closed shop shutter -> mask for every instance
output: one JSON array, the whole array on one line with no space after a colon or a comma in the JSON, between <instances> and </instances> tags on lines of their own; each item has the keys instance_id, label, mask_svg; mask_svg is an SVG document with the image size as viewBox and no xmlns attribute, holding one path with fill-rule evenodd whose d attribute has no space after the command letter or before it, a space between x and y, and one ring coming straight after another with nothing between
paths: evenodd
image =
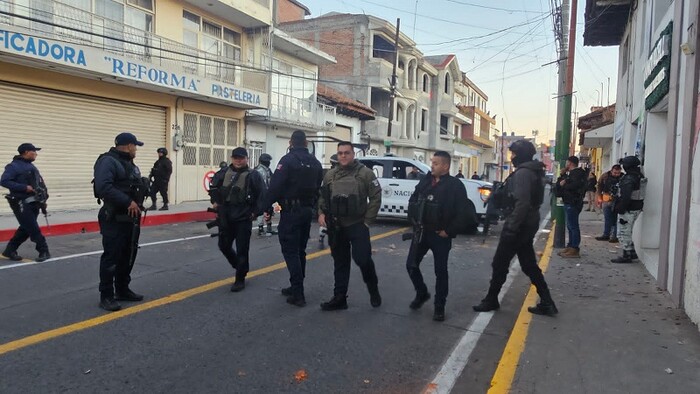
<instances>
[{"instance_id":1,"label":"closed shop shutter","mask_svg":"<svg viewBox=\"0 0 700 394\"><path fill-rule=\"evenodd\" d=\"M50 198L48 204L51 209L79 210L97 207L92 191L93 165L98 155L105 152L114 145L114 137L119 133L125 131L133 132L145 145L140 147L135 162L146 177L157 157L155 150L159 147L165 146L166 116L164 108L140 105L131 103L0 83L0 159L7 164L17 152L16 147L23 142L30 142L42 148L35 164L42 174L49 190ZM0 213L9 213L8 204L0 203Z\"/></svg>"}]
</instances>

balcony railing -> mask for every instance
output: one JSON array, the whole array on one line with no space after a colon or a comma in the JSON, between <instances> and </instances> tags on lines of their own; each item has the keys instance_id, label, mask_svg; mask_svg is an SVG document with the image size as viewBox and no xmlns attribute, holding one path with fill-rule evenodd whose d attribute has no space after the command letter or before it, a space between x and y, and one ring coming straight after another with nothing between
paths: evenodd
<instances>
[{"instance_id":1,"label":"balcony railing","mask_svg":"<svg viewBox=\"0 0 700 394\"><path fill-rule=\"evenodd\" d=\"M156 66L161 66L173 71L179 71L261 92L267 92L267 75L263 72L246 69L243 62L209 53L125 24L93 13L51 0L32 0L29 7L6 0L0 0L0 22L30 30L35 36L92 47L126 57L140 60Z\"/></svg>"},{"instance_id":2,"label":"balcony railing","mask_svg":"<svg viewBox=\"0 0 700 394\"><path fill-rule=\"evenodd\" d=\"M315 101L272 92L270 95L270 105L269 110L250 110L249 114L256 116L262 116L267 118L272 121L280 121L292 124L324 129L331 129L335 127L336 123L336 107L320 103Z\"/></svg>"}]
</instances>

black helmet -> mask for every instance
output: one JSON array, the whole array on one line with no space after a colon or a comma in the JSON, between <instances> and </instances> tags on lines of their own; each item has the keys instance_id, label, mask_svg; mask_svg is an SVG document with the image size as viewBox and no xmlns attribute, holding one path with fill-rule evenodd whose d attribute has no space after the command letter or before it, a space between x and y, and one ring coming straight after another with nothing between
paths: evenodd
<instances>
[{"instance_id":1,"label":"black helmet","mask_svg":"<svg viewBox=\"0 0 700 394\"><path fill-rule=\"evenodd\" d=\"M271 162L272 158L272 156L267 153L262 153L259 158L259 161L264 162Z\"/></svg>"},{"instance_id":2,"label":"black helmet","mask_svg":"<svg viewBox=\"0 0 700 394\"><path fill-rule=\"evenodd\" d=\"M167 156L168 152L166 148L164 147L162 147L157 149L157 153L161 153L165 156Z\"/></svg>"},{"instance_id":3,"label":"black helmet","mask_svg":"<svg viewBox=\"0 0 700 394\"><path fill-rule=\"evenodd\" d=\"M511 143L508 149L516 156L513 159L513 164L517 166L522 163L532 160L533 156L537 153L534 145L529 141L524 139L520 139L515 141Z\"/></svg>"},{"instance_id":4,"label":"black helmet","mask_svg":"<svg viewBox=\"0 0 700 394\"><path fill-rule=\"evenodd\" d=\"M638 157L634 156L628 156L623 158L618 162L623 166L623 168L626 170L636 167L640 166L642 164L641 163Z\"/></svg>"},{"instance_id":5,"label":"black helmet","mask_svg":"<svg viewBox=\"0 0 700 394\"><path fill-rule=\"evenodd\" d=\"M337 154L333 154L330 158L330 163L333 165L338 164L338 158Z\"/></svg>"}]
</instances>

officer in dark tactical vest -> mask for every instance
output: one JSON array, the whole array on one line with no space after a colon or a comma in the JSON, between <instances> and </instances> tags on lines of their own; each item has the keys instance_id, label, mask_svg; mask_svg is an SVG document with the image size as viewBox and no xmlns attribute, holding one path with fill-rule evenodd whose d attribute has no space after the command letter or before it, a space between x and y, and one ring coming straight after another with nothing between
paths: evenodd
<instances>
[{"instance_id":1,"label":"officer in dark tactical vest","mask_svg":"<svg viewBox=\"0 0 700 394\"><path fill-rule=\"evenodd\" d=\"M631 263L637 261L638 257L632 239L632 235L634 224L641 213L643 208L647 181L640 168L641 162L636 156L627 156L619 161L625 171L619 182L617 195L614 200L613 211L618 214L619 222L618 230L620 242L623 248L623 255L610 261L613 263Z\"/></svg>"},{"instance_id":2,"label":"officer in dark tactical vest","mask_svg":"<svg viewBox=\"0 0 700 394\"><path fill-rule=\"evenodd\" d=\"M433 254L436 279L434 309L433 320L438 321L444 321L446 298L448 294L448 260L453 238L459 234L466 221L462 214L468 198L464 184L458 179L449 175L451 160L449 153L442 151L437 151L431 159L431 171L421 179L409 201L409 218L414 225L414 234L406 264L408 273L416 291L416 297L410 304L411 309L418 309L430 298L430 294L424 281L419 266L424 257L430 249Z\"/></svg>"},{"instance_id":3,"label":"officer in dark tactical vest","mask_svg":"<svg viewBox=\"0 0 700 394\"><path fill-rule=\"evenodd\" d=\"M150 197L152 201L152 205L147 209L151 210L155 210L157 207L156 203L157 199L157 194L160 193L163 200L163 205L159 210L164 211L169 209L168 187L170 178L172 173L172 163L168 157L168 152L166 148L162 147L157 149L158 159L154 164L149 175L152 180L151 193Z\"/></svg>"},{"instance_id":4,"label":"officer in dark tactical vest","mask_svg":"<svg viewBox=\"0 0 700 394\"><path fill-rule=\"evenodd\" d=\"M247 150L241 146L232 151L230 166L223 168L213 177L210 192L211 200L219 221L219 228L218 247L231 265L236 271L236 277L231 289L232 293L242 291L245 287L245 279L249 269L249 251L253 220L262 214L264 209L264 196L266 188L263 179L257 171L249 167ZM233 247L234 241L236 245L235 251Z\"/></svg>"},{"instance_id":5,"label":"officer in dark tactical vest","mask_svg":"<svg viewBox=\"0 0 700 394\"><path fill-rule=\"evenodd\" d=\"M143 146L143 142L139 141L132 133L121 133L115 137L115 146L98 158L94 166L94 194L103 204L98 214L98 218L104 251L100 260L100 307L108 311L118 311L122 306L116 301L140 301L144 298L130 289L131 273L138 249L138 241L140 234L140 222L145 198L149 195L149 179L141 176L139 168L133 162L138 146Z\"/></svg>"},{"instance_id":6,"label":"officer in dark tactical vest","mask_svg":"<svg viewBox=\"0 0 700 394\"><path fill-rule=\"evenodd\" d=\"M282 209L278 229L281 248L290 276L290 287L282 289L282 294L286 296L289 304L301 307L306 305L303 282L305 274L306 258L306 248L309 237L312 218L318 199L319 190L323 177L323 170L321 164L307 149L307 142L305 133L299 129L292 133L289 153L281 158L272 177L266 200L265 207L271 207L275 202L279 203ZM266 219L270 216L270 212L266 212Z\"/></svg>"},{"instance_id":7,"label":"officer in dark tactical vest","mask_svg":"<svg viewBox=\"0 0 700 394\"><path fill-rule=\"evenodd\" d=\"M269 153L262 153L259 158L259 164L254 168L261 176L263 180L266 190L269 186L272 175L272 172L270 168L272 157ZM272 229L272 220L265 220L264 216L261 216L258 222L258 236L262 236L266 235L269 236L276 235L278 232ZM265 224L267 228L265 230Z\"/></svg>"},{"instance_id":8,"label":"officer in dark tactical vest","mask_svg":"<svg viewBox=\"0 0 700 394\"><path fill-rule=\"evenodd\" d=\"M527 308L530 313L553 316L558 313L541 270L537 264L537 258L534 250L533 241L539 227L540 219L539 210L544 198L545 176L543 163L532 159L536 152L534 145L526 140L516 140L509 148L512 154L512 162L516 169L506 180L503 185L492 193L491 197L506 216L498 245L492 263L492 276L488 293L481 303L472 308L478 312L492 311L500 308L498 296L507 276L511 260L517 255L522 269L536 288L541 300L536 306Z\"/></svg>"},{"instance_id":9,"label":"officer in dark tactical vest","mask_svg":"<svg viewBox=\"0 0 700 394\"><path fill-rule=\"evenodd\" d=\"M334 296L327 302L321 303L321 309L325 311L347 309L347 294L350 275L351 260L354 259L361 271L363 279L369 290L371 306L378 308L381 304L381 297L378 290L378 279L372 257L369 226L375 221L381 205L381 187L373 171L355 160L355 153L351 142L339 142L337 148L338 165L326 173L319 203L319 225L328 229L329 243L334 261L334 273L335 281Z\"/></svg>"},{"instance_id":10,"label":"officer in dark tactical vest","mask_svg":"<svg viewBox=\"0 0 700 394\"><path fill-rule=\"evenodd\" d=\"M0 180L0 184L9 190L10 194L6 196L12 210L19 224L18 228L2 253L4 257L14 261L22 260L17 251L21 244L29 238L35 245L39 255L36 261L41 262L50 258L49 249L45 238L42 234L37 219L40 211L46 215L46 202L49 196L46 186L38 170L33 163L37 156L37 151L42 150L29 143L23 143L18 148L19 155L15 156L12 162L6 166Z\"/></svg>"}]
</instances>

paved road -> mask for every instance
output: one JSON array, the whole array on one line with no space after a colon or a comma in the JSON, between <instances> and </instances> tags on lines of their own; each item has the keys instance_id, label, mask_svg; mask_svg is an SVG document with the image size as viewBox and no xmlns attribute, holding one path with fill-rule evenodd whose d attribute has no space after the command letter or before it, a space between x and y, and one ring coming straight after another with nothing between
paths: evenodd
<instances>
[{"instance_id":1,"label":"paved road","mask_svg":"<svg viewBox=\"0 0 700 394\"><path fill-rule=\"evenodd\" d=\"M288 273L283 266L277 238L254 238L251 250L251 277L242 293L230 293L229 285L232 272L201 222L144 228L131 287L148 298L115 316L98 309L97 287L99 254L100 244L98 233L50 238L53 255L65 258L40 264L9 267L10 262L0 259L0 393L39 392L261 392L360 392L405 393L420 392L431 382L476 316L470 306L482 297L488 285L489 265L497 240L498 226L493 235L456 238L450 260L450 292L445 323L432 322L432 304L413 312L407 307L415 294L404 267L409 244L401 241L400 234L386 235L405 226L403 222L383 221L372 228L374 253L384 304L379 308L372 308L357 266L353 268L347 311L321 312L318 304L332 296L332 261L328 253L313 253L307 269L306 292L308 307L300 308L287 305L278 290L288 285ZM485 392L527 290L526 280L520 275L473 353L469 364L455 386L455 392ZM430 288L434 285L432 260L429 254L422 266ZM308 253L318 252L316 242L311 240ZM18 340L29 337L36 343L29 345ZM20 252L32 253L27 245Z\"/></svg>"}]
</instances>

